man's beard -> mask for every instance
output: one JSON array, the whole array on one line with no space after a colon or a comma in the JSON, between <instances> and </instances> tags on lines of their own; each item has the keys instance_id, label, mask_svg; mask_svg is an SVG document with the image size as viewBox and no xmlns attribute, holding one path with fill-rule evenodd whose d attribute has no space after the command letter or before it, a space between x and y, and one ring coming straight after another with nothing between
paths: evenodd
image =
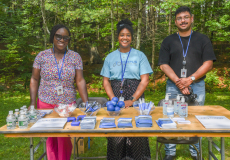
<instances>
[{"instance_id":1,"label":"man's beard","mask_svg":"<svg viewBox=\"0 0 230 160\"><path fill-rule=\"evenodd\" d=\"M191 28L191 23L190 26L186 27L188 28L182 29L178 27L178 30L181 32L185 32L190 30ZM185 22L179 25L185 24L189 24Z\"/></svg>"}]
</instances>

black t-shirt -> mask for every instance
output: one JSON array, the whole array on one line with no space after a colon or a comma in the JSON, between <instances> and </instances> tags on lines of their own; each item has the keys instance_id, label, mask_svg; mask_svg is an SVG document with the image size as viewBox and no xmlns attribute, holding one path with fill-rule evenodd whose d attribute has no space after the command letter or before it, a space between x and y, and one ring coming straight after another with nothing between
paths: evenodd
<instances>
[{"instance_id":1,"label":"black t-shirt","mask_svg":"<svg viewBox=\"0 0 230 160\"><path fill-rule=\"evenodd\" d=\"M186 61L187 77L188 77L197 71L200 66L202 66L203 62L210 60L216 61L216 59L211 42L207 36L195 31L193 31L190 42L186 58L185 57ZM181 70L183 67L182 61L184 60L182 46L178 35L176 33L169 36L164 39L161 45L159 56L159 60L158 65L167 64L171 67L179 78L181 78ZM186 52L189 36L187 37L181 37L184 49L184 52ZM205 77L205 76L201 78L199 79L204 79Z\"/></svg>"}]
</instances>

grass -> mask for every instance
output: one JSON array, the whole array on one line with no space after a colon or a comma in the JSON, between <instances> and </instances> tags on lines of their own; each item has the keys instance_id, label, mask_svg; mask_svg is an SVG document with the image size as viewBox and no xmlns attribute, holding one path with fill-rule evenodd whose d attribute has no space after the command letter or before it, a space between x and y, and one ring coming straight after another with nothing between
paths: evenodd
<instances>
[{"instance_id":1,"label":"grass","mask_svg":"<svg viewBox=\"0 0 230 160\"><path fill-rule=\"evenodd\" d=\"M11 159L15 160L20 159L29 159L30 154L29 149L29 138L10 138L4 137L4 135L0 133L0 154L1 160L7 160ZM13 110L20 107L24 105L29 105L29 93L18 93L14 94L8 95L10 94L1 93L0 98L1 105L0 114L0 126L6 125L6 117L9 110ZM212 93L206 93L206 100L205 105L220 105L230 110L230 92L216 92ZM90 149L90 150L79 156L102 156L106 155L106 148L107 142L106 138L102 138L96 137L93 144ZM189 151L188 146L182 145L177 145L177 160L191 160ZM164 96L165 92L146 92L145 96L147 100L152 100L156 105ZM156 144L155 146L156 137L150 137L149 139L151 155L152 159L155 159L155 151ZM208 159L208 142L206 138L202 138L202 143L203 155L204 159ZM230 154L229 150L230 142L230 138L225 138L225 159L230 159ZM35 159L38 159L42 153L43 147L41 146L35 154ZM90 93L89 96L92 97L100 96L107 97L105 93L97 94L99 93ZM214 138L214 139L220 147L220 138ZM220 154L213 149L215 155L220 159ZM34 144L37 144L39 142L39 138L34 138ZM162 147L162 152L164 155L164 150Z\"/></svg>"}]
</instances>

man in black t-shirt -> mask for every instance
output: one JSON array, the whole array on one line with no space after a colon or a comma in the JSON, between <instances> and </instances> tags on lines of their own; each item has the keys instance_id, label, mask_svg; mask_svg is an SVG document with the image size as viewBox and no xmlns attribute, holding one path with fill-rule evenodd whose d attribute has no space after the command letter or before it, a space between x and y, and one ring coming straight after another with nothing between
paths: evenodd
<instances>
[{"instance_id":1,"label":"man in black t-shirt","mask_svg":"<svg viewBox=\"0 0 230 160\"><path fill-rule=\"evenodd\" d=\"M197 100L199 103L199 105L204 105L205 99L205 83L204 81L206 73L212 69L213 63L216 59L211 42L208 37L195 31L192 31L191 26L193 19L192 15L188 7L179 7L175 13L175 24L178 28L178 32L171 35L165 38L162 43L159 56L159 60L158 64L163 72L165 73L168 78L166 88L166 93L171 93L170 99L176 98L177 94L183 94L188 95L190 86L193 90L194 94L197 94ZM166 155L164 159L169 160L174 159L176 152L176 144L165 144L165 149ZM196 150L190 145L189 148L193 159L198 159ZM199 150L199 146L197 143L196 146Z\"/></svg>"}]
</instances>

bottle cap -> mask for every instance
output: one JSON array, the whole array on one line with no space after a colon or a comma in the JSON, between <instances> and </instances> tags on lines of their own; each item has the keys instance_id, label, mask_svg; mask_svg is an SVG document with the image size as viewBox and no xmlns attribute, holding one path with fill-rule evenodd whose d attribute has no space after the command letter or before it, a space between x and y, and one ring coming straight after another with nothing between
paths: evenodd
<instances>
[{"instance_id":1,"label":"bottle cap","mask_svg":"<svg viewBox=\"0 0 230 160\"><path fill-rule=\"evenodd\" d=\"M19 109L15 109L15 112L19 112Z\"/></svg>"},{"instance_id":2,"label":"bottle cap","mask_svg":"<svg viewBox=\"0 0 230 160\"><path fill-rule=\"evenodd\" d=\"M171 93L166 93L165 100L169 100L169 96L171 96Z\"/></svg>"},{"instance_id":3,"label":"bottle cap","mask_svg":"<svg viewBox=\"0 0 230 160\"><path fill-rule=\"evenodd\" d=\"M30 109L34 109L34 105L32 105L31 104Z\"/></svg>"},{"instance_id":4,"label":"bottle cap","mask_svg":"<svg viewBox=\"0 0 230 160\"><path fill-rule=\"evenodd\" d=\"M185 102L185 98L182 96L180 97L182 97L181 101L184 102Z\"/></svg>"},{"instance_id":5,"label":"bottle cap","mask_svg":"<svg viewBox=\"0 0 230 160\"><path fill-rule=\"evenodd\" d=\"M11 110L10 109L9 114L13 114L13 111Z\"/></svg>"}]
</instances>

